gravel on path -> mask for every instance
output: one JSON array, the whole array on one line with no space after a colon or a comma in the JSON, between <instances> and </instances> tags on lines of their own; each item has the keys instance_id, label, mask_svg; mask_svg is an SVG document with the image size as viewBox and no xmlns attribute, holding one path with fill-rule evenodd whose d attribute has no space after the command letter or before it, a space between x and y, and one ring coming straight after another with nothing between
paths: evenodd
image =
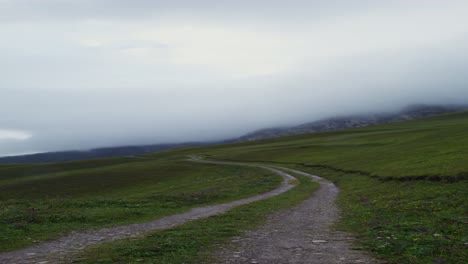
<instances>
[{"instance_id":1,"label":"gravel on path","mask_svg":"<svg viewBox=\"0 0 468 264\"><path fill-rule=\"evenodd\" d=\"M269 216L267 223L258 229L248 231L241 236L235 238L228 244L219 246L219 250L212 254L217 263L266 263L270 264L301 263L319 264L338 263L382 263L362 251L352 250L353 238L347 233L334 230L331 225L339 219L339 211L335 203L339 190L333 183L317 176L295 170L275 166L275 167L309 177L319 182L321 186L312 196L297 206L292 208L276 212Z\"/></svg>"}]
</instances>

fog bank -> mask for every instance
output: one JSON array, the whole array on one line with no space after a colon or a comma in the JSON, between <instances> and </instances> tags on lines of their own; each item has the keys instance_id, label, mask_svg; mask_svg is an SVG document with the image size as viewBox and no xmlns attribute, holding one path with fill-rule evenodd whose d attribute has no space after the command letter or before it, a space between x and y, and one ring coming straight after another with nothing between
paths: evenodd
<instances>
[{"instance_id":1,"label":"fog bank","mask_svg":"<svg viewBox=\"0 0 468 264\"><path fill-rule=\"evenodd\" d=\"M25 153L74 149L86 149L104 146L193 141L208 141L235 137L261 128L298 124L331 116L370 112L393 111L410 104L468 104L467 74L468 70L468 3L464 1L352 1L174 1L86 0L66 1L0 0L0 73L0 110L3 114L0 120L0 156Z\"/></svg>"}]
</instances>

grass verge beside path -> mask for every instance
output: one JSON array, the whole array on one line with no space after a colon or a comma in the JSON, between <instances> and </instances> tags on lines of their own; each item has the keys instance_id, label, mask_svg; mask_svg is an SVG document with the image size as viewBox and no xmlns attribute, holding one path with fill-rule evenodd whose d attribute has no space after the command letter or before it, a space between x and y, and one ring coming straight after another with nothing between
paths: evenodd
<instances>
[{"instance_id":1,"label":"grass verge beside path","mask_svg":"<svg viewBox=\"0 0 468 264\"><path fill-rule=\"evenodd\" d=\"M217 244L228 241L232 237L240 235L243 231L255 228L265 222L267 215L278 210L294 206L310 196L320 185L306 177L292 174L301 181L296 188L276 197L235 208L224 214L201 220L197 220L169 230L154 232L141 239L125 240L88 249L75 263L165 263L169 264L186 263L210 263L210 254Z\"/></svg>"},{"instance_id":2,"label":"grass verge beside path","mask_svg":"<svg viewBox=\"0 0 468 264\"><path fill-rule=\"evenodd\" d=\"M416 263L420 264L435 263L465 263L468 258L468 199L468 181L462 181L457 183L422 181L382 181L366 176L342 173L324 169L313 169L301 166L299 170L310 172L334 181L341 190L338 199L338 203L342 211L342 217L336 228L353 233L359 240L359 245L391 263Z\"/></svg>"},{"instance_id":3,"label":"grass verge beside path","mask_svg":"<svg viewBox=\"0 0 468 264\"><path fill-rule=\"evenodd\" d=\"M382 258L394 263L466 263L468 252L468 111L409 121L376 126L362 127L331 132L299 135L204 148L199 154L210 158L243 162L261 162L296 168L334 181L341 190L338 201L343 213L340 228L350 231L359 238L365 248L374 252Z\"/></svg>"}]
</instances>

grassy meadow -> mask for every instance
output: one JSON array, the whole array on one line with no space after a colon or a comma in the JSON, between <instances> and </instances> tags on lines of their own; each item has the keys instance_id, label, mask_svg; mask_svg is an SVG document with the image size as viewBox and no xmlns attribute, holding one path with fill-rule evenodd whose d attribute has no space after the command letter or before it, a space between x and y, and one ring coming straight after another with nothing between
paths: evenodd
<instances>
[{"instance_id":1,"label":"grassy meadow","mask_svg":"<svg viewBox=\"0 0 468 264\"><path fill-rule=\"evenodd\" d=\"M79 263L151 263L166 264L185 263L208 263L213 262L211 252L215 249L217 244L227 243L234 237L240 235L243 231L257 227L264 223L268 214L278 210L290 207L299 203L310 196L320 185L307 177L292 174L301 182L298 186L281 195L265 200L241 206L233 209L224 214L194 221L169 230L153 232L142 239L130 239L98 246L87 249L76 262Z\"/></svg>"},{"instance_id":2,"label":"grassy meadow","mask_svg":"<svg viewBox=\"0 0 468 264\"><path fill-rule=\"evenodd\" d=\"M254 142L215 147L204 152L205 156L216 159L278 164L313 173L334 181L340 188L339 204L343 212L343 218L337 227L352 232L360 239L361 243L355 246L371 251L381 258L393 263L464 263L468 256L468 111L431 117L423 119L377 126L350 129L339 131L286 137Z\"/></svg>"},{"instance_id":3,"label":"grassy meadow","mask_svg":"<svg viewBox=\"0 0 468 264\"><path fill-rule=\"evenodd\" d=\"M61 236L73 230L125 224L152 220L164 216L182 212L194 207L234 200L270 190L276 187L281 181L280 177L265 170L236 166L216 165L188 162L181 159L155 159L120 158L114 159L18 166L14 165L0 166L0 252L27 246L41 241Z\"/></svg>"},{"instance_id":4,"label":"grassy meadow","mask_svg":"<svg viewBox=\"0 0 468 264\"><path fill-rule=\"evenodd\" d=\"M207 156L223 159L245 161L296 163L312 166L349 171L388 179L399 178L403 180L407 177L411 179L424 177L433 178L441 177L447 180L457 181L468 177L468 135L468 112L449 114L411 121L321 133L284 137L261 141L250 142L228 146L221 146L205 151Z\"/></svg>"},{"instance_id":5,"label":"grassy meadow","mask_svg":"<svg viewBox=\"0 0 468 264\"><path fill-rule=\"evenodd\" d=\"M338 201L343 217L335 227L352 233L360 239L356 247L364 249L391 263L464 263L468 257L468 111L403 122L330 132L283 137L260 141L195 148L179 149L146 155L141 158L120 158L57 164L0 166L0 231L0 251L30 245L33 241L54 237L70 230L143 221L183 211L194 206L236 199L271 189L279 184L280 178L266 171L245 167L191 163L184 161L188 155L198 155L206 158L268 164L277 164L313 173L334 181L341 190ZM129 263L135 261L163 263L197 263L216 242L224 241L244 230L260 224L268 212L293 205L311 194L316 186L301 178L300 186L276 198L241 207L250 210L235 209L224 215L196 221L171 230L156 232L140 240L123 241L88 250L82 257L81 262L94 263L100 260L111 264L120 258ZM251 223L244 223L252 218L257 219Z\"/></svg>"}]
</instances>

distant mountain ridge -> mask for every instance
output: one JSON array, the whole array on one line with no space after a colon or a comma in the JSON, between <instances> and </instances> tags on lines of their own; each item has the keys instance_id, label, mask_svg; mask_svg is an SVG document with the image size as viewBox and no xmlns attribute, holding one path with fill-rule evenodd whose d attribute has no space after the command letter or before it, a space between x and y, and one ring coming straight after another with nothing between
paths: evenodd
<instances>
[{"instance_id":1,"label":"distant mountain ridge","mask_svg":"<svg viewBox=\"0 0 468 264\"><path fill-rule=\"evenodd\" d=\"M17 156L0 157L0 164L35 163L58 162L62 162L101 158L105 158L138 155L152 153L179 147L198 146L203 146L215 144L242 142L259 140L283 136L336 130L357 127L382 124L400 121L409 120L457 111L468 110L468 105L451 105L447 106L427 105L414 105L405 108L399 112L362 115L354 115L329 118L306 123L296 126L264 129L253 132L237 138L214 142L196 142L172 144L159 144L136 146L125 146L100 148L84 151L68 151L50 152Z\"/></svg>"},{"instance_id":2,"label":"distant mountain ridge","mask_svg":"<svg viewBox=\"0 0 468 264\"><path fill-rule=\"evenodd\" d=\"M178 144L161 144L137 146L125 146L113 147L99 148L83 151L67 151L51 152L32 154L16 156L0 157L0 164L32 163L61 162L81 160L100 158L106 158L124 156L129 156L138 155L157 152L173 148L190 146L203 145L203 143L182 143Z\"/></svg>"},{"instance_id":3,"label":"distant mountain ridge","mask_svg":"<svg viewBox=\"0 0 468 264\"><path fill-rule=\"evenodd\" d=\"M384 113L361 115L353 115L329 118L302 124L297 126L273 128L264 129L253 132L240 137L235 141L239 142L252 141L290 135L319 132L330 131L349 128L373 125L409 120L457 111L468 110L468 105L450 105L446 106L432 105L413 105L407 107L400 111L392 113Z\"/></svg>"}]
</instances>

